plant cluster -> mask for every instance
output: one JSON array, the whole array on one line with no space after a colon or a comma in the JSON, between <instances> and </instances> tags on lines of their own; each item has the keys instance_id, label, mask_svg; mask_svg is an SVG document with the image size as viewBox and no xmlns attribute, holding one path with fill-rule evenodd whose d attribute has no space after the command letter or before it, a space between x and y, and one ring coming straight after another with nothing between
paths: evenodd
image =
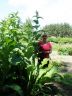
<instances>
[{"instance_id":1,"label":"plant cluster","mask_svg":"<svg viewBox=\"0 0 72 96\"><path fill-rule=\"evenodd\" d=\"M52 36L48 38L48 41L56 43L66 44L67 43L71 44L72 42L72 38L68 37L56 37Z\"/></svg>"},{"instance_id":2,"label":"plant cluster","mask_svg":"<svg viewBox=\"0 0 72 96\"><path fill-rule=\"evenodd\" d=\"M57 72L59 72L59 68L60 64L54 61L55 62L50 62L49 68L43 69L43 65L49 60L45 60L41 63L43 64L39 66L35 57L36 57L36 55L34 56L33 52L36 45L36 41L38 38L38 31L39 33L38 27L39 23L38 19L42 17L39 17L38 12L36 12L36 20L33 21L36 22L36 25L34 26L33 27L30 20L27 20L25 24L22 24L19 17L17 11L16 13L12 13L5 19L1 21L0 22L0 95L3 96L46 96L50 95L53 96L60 93L59 92L58 87L54 86L53 82L58 80L62 79L62 76ZM35 30L32 28L36 28Z\"/></svg>"},{"instance_id":3,"label":"plant cluster","mask_svg":"<svg viewBox=\"0 0 72 96\"><path fill-rule=\"evenodd\" d=\"M58 52L59 54L66 55L72 55L72 47L59 47Z\"/></svg>"}]
</instances>

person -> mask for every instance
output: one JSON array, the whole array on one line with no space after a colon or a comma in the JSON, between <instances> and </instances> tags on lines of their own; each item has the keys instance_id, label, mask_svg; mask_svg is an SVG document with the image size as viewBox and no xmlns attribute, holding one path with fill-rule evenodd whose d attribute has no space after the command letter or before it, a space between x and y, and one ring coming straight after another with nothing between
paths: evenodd
<instances>
[{"instance_id":1,"label":"person","mask_svg":"<svg viewBox=\"0 0 72 96\"><path fill-rule=\"evenodd\" d=\"M38 43L38 64L42 64L40 63L44 60L42 59L49 58L50 58L50 54L52 51L52 47L51 43L47 41L48 36L45 34L42 35L42 41L41 39ZM46 63L44 67L47 67L49 63L49 60L47 64Z\"/></svg>"}]
</instances>

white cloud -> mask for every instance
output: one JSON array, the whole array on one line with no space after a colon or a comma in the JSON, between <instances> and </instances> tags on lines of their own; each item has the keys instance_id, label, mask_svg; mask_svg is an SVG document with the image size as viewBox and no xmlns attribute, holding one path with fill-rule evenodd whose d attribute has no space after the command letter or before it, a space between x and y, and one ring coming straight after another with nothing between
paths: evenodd
<instances>
[{"instance_id":1,"label":"white cloud","mask_svg":"<svg viewBox=\"0 0 72 96\"><path fill-rule=\"evenodd\" d=\"M40 17L41 15L44 19L44 21L42 23L44 24L49 23L47 24L54 23L67 22L72 24L72 18L71 20L72 16L72 0L8 0L8 4L13 7L18 9L20 13L20 15L23 21L26 17L32 17L33 16L35 11L38 10L40 14Z\"/></svg>"},{"instance_id":2,"label":"white cloud","mask_svg":"<svg viewBox=\"0 0 72 96\"><path fill-rule=\"evenodd\" d=\"M8 0L8 4L12 6L19 6L23 5L25 1L23 0Z\"/></svg>"},{"instance_id":3,"label":"white cloud","mask_svg":"<svg viewBox=\"0 0 72 96\"><path fill-rule=\"evenodd\" d=\"M17 6L15 7L20 6L25 6L29 8L29 7L32 8L36 7L40 8L41 5L41 7L44 6L46 4L47 0L46 1L42 0L8 0L8 4L10 4L12 6Z\"/></svg>"}]
</instances>

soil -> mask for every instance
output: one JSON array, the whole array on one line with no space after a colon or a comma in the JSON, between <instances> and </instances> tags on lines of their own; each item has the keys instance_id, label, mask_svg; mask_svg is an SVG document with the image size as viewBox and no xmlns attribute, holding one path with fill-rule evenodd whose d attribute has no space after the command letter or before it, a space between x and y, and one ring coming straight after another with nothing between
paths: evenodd
<instances>
[{"instance_id":1,"label":"soil","mask_svg":"<svg viewBox=\"0 0 72 96\"><path fill-rule=\"evenodd\" d=\"M56 60L62 62L62 63L65 67L64 71L65 69L65 72L70 73L72 73L72 56L68 55L58 55L57 51L53 51L51 54L51 59Z\"/></svg>"},{"instance_id":2,"label":"soil","mask_svg":"<svg viewBox=\"0 0 72 96\"><path fill-rule=\"evenodd\" d=\"M56 60L60 60L58 61L62 62L63 66L64 64L64 69L63 67L62 72L63 74L68 73L72 74L72 56L67 55L69 56L61 55L57 55L59 54L55 51L54 50L51 54L51 59ZM69 86L64 84L61 84L57 86L60 87L60 88L64 94L64 96L72 96L72 86Z\"/></svg>"}]
</instances>

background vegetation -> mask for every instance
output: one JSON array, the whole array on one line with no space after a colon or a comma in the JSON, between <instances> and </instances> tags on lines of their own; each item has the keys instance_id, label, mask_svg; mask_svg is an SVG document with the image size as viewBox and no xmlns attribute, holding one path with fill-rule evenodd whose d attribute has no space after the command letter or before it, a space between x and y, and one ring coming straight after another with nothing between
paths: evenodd
<instances>
[{"instance_id":1,"label":"background vegetation","mask_svg":"<svg viewBox=\"0 0 72 96\"><path fill-rule=\"evenodd\" d=\"M44 30L50 35L55 36L58 37L56 36L61 37L72 37L72 26L66 23L62 24L52 24L44 26L43 30Z\"/></svg>"}]
</instances>

